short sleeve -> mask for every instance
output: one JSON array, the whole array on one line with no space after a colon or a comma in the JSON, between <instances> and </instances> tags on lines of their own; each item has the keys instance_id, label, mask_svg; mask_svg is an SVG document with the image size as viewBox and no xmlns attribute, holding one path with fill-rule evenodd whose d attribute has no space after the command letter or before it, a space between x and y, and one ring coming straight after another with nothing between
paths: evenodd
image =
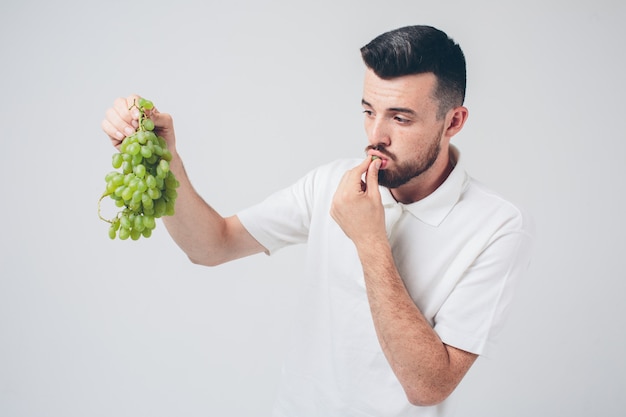
<instances>
[{"instance_id":1,"label":"short sleeve","mask_svg":"<svg viewBox=\"0 0 626 417\"><path fill-rule=\"evenodd\" d=\"M261 202L237 213L238 218L251 235L266 248L268 255L286 246L291 245L305 243L308 237L312 208L312 188L313 174L309 173L291 186L274 193Z\"/></svg>"},{"instance_id":2,"label":"short sleeve","mask_svg":"<svg viewBox=\"0 0 626 417\"><path fill-rule=\"evenodd\" d=\"M532 227L527 216L520 216L518 224L504 227L500 231L469 267L435 317L435 329L444 343L480 355L489 356L508 316L516 285L528 268L532 249Z\"/></svg>"}]
</instances>

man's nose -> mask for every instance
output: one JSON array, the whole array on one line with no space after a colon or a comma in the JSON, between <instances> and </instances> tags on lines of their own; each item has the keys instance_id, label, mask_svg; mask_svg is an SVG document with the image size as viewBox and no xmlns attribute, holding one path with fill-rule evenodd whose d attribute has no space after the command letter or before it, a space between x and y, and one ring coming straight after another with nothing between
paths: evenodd
<instances>
[{"instance_id":1,"label":"man's nose","mask_svg":"<svg viewBox=\"0 0 626 417\"><path fill-rule=\"evenodd\" d=\"M370 128L368 134L368 139L371 145L383 145L388 146L390 142L390 137L389 130L387 124L382 120L377 118L371 121Z\"/></svg>"}]
</instances>

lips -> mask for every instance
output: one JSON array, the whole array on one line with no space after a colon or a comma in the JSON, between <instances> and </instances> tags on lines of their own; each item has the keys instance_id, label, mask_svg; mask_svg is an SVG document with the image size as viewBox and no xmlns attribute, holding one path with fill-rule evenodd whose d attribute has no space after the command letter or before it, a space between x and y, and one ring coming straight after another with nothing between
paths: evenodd
<instances>
[{"instance_id":1,"label":"lips","mask_svg":"<svg viewBox=\"0 0 626 417\"><path fill-rule=\"evenodd\" d=\"M380 169L385 169L388 163L388 157L384 156L381 152L373 149L369 149L367 154L371 157L375 156L379 158L381 161Z\"/></svg>"},{"instance_id":2,"label":"lips","mask_svg":"<svg viewBox=\"0 0 626 417\"><path fill-rule=\"evenodd\" d=\"M375 156L379 157L379 158L383 159L387 158L383 155L383 153L378 150L374 149L368 149L367 153L370 157Z\"/></svg>"}]
</instances>

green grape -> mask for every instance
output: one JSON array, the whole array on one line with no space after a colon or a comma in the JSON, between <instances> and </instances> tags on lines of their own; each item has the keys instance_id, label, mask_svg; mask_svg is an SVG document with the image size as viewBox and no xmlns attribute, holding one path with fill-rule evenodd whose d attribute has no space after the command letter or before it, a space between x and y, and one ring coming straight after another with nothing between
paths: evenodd
<instances>
[{"instance_id":1,"label":"green grape","mask_svg":"<svg viewBox=\"0 0 626 417\"><path fill-rule=\"evenodd\" d=\"M154 210L155 212L154 217L159 218L163 216L166 212L166 204L164 200L162 199L158 199L157 201L156 199L154 206Z\"/></svg>"},{"instance_id":2,"label":"green grape","mask_svg":"<svg viewBox=\"0 0 626 417\"><path fill-rule=\"evenodd\" d=\"M160 165L159 164L156 168L156 175L157 181L160 179L164 179L166 175L166 172L162 169Z\"/></svg>"},{"instance_id":3,"label":"green grape","mask_svg":"<svg viewBox=\"0 0 626 417\"><path fill-rule=\"evenodd\" d=\"M129 161L124 161L122 164L122 172L125 174L132 172L133 166L132 168L132 163Z\"/></svg>"},{"instance_id":4,"label":"green grape","mask_svg":"<svg viewBox=\"0 0 626 417\"><path fill-rule=\"evenodd\" d=\"M153 216L152 216L146 215L148 216L144 216L143 220L145 227L149 229L153 229L156 227L156 223Z\"/></svg>"},{"instance_id":5,"label":"green grape","mask_svg":"<svg viewBox=\"0 0 626 417\"><path fill-rule=\"evenodd\" d=\"M146 208L152 208L153 206L153 201L150 197L147 192L143 192L145 193L142 193L142 205L144 206L144 210Z\"/></svg>"},{"instance_id":6,"label":"green grape","mask_svg":"<svg viewBox=\"0 0 626 417\"><path fill-rule=\"evenodd\" d=\"M133 192L133 191L130 187L126 187L123 191L121 195L122 199L126 200L124 201L128 201L132 198Z\"/></svg>"},{"instance_id":7,"label":"green grape","mask_svg":"<svg viewBox=\"0 0 626 417\"><path fill-rule=\"evenodd\" d=\"M145 181L141 178L139 178L137 184L137 190L141 191L142 193L146 191L148 187L147 186Z\"/></svg>"},{"instance_id":8,"label":"green grape","mask_svg":"<svg viewBox=\"0 0 626 417\"><path fill-rule=\"evenodd\" d=\"M124 182L124 176L121 174L120 173L116 173L116 174L111 180L112 182L116 187L123 184Z\"/></svg>"},{"instance_id":9,"label":"green grape","mask_svg":"<svg viewBox=\"0 0 626 417\"><path fill-rule=\"evenodd\" d=\"M150 188L155 188L157 184L156 179L153 175L152 175L151 174L146 177L146 183L149 189Z\"/></svg>"},{"instance_id":10,"label":"green grape","mask_svg":"<svg viewBox=\"0 0 626 417\"><path fill-rule=\"evenodd\" d=\"M166 188L165 190L165 194L169 201L174 200L177 198L177 190L174 188Z\"/></svg>"},{"instance_id":11,"label":"green grape","mask_svg":"<svg viewBox=\"0 0 626 417\"><path fill-rule=\"evenodd\" d=\"M156 188L149 188L146 192L148 195L152 200L156 200L160 198L161 197L161 193L160 189Z\"/></svg>"},{"instance_id":12,"label":"green grape","mask_svg":"<svg viewBox=\"0 0 626 417\"><path fill-rule=\"evenodd\" d=\"M129 154L133 156L138 154L139 153L141 149L141 145L137 143L131 143L127 148L126 150Z\"/></svg>"},{"instance_id":13,"label":"green grape","mask_svg":"<svg viewBox=\"0 0 626 417\"><path fill-rule=\"evenodd\" d=\"M138 230L133 228L130 232L130 236L132 240L138 240L141 236L141 231Z\"/></svg>"},{"instance_id":14,"label":"green grape","mask_svg":"<svg viewBox=\"0 0 626 417\"><path fill-rule=\"evenodd\" d=\"M133 191L135 191L137 188L138 183L139 179L135 177L131 177L131 178L129 181L127 186ZM131 175L130 173L129 176Z\"/></svg>"},{"instance_id":15,"label":"green grape","mask_svg":"<svg viewBox=\"0 0 626 417\"><path fill-rule=\"evenodd\" d=\"M136 216L133 222L133 229L138 230L141 232L145 227L144 220L143 222L143 217L140 216Z\"/></svg>"},{"instance_id":16,"label":"green grape","mask_svg":"<svg viewBox=\"0 0 626 417\"><path fill-rule=\"evenodd\" d=\"M173 215L179 183L170 169L171 154L163 137L157 135L154 131L154 123L145 113L154 108L153 102L140 97L134 105L140 112L138 130L124 139L117 152L112 157L112 167L118 171L112 171L105 176L106 189L100 200L107 196L114 200L114 205L121 210L113 220L102 219L110 223L108 234L111 239L119 238L121 240L137 240L141 237L149 238L156 226L155 219L168 215Z\"/></svg>"},{"instance_id":17,"label":"green grape","mask_svg":"<svg viewBox=\"0 0 626 417\"><path fill-rule=\"evenodd\" d=\"M117 232L119 229L120 225L119 221L116 220L112 222L109 228L109 236L111 239L115 239Z\"/></svg>"},{"instance_id":18,"label":"green grape","mask_svg":"<svg viewBox=\"0 0 626 417\"><path fill-rule=\"evenodd\" d=\"M121 167L123 160L122 154L121 153L117 153L113 155L112 160L112 164L113 168L118 169Z\"/></svg>"},{"instance_id":19,"label":"green grape","mask_svg":"<svg viewBox=\"0 0 626 417\"><path fill-rule=\"evenodd\" d=\"M169 172L169 163L167 160L163 159L162 158L158 165L162 170L162 171L166 173Z\"/></svg>"},{"instance_id":20,"label":"green grape","mask_svg":"<svg viewBox=\"0 0 626 417\"><path fill-rule=\"evenodd\" d=\"M137 177L142 178L145 176L146 172L146 168L143 164L139 164L134 167L134 172Z\"/></svg>"},{"instance_id":21,"label":"green grape","mask_svg":"<svg viewBox=\"0 0 626 417\"><path fill-rule=\"evenodd\" d=\"M165 179L165 186L170 189L173 189L178 188L179 184L177 180L172 172L169 172Z\"/></svg>"},{"instance_id":22,"label":"green grape","mask_svg":"<svg viewBox=\"0 0 626 417\"><path fill-rule=\"evenodd\" d=\"M137 104L139 108L143 108L145 110L150 110L154 107L152 102L149 100L142 97L140 97Z\"/></svg>"},{"instance_id":23,"label":"green grape","mask_svg":"<svg viewBox=\"0 0 626 417\"><path fill-rule=\"evenodd\" d=\"M138 144L145 145L146 141L147 143L148 132L144 131L138 131L136 134Z\"/></svg>"},{"instance_id":24,"label":"green grape","mask_svg":"<svg viewBox=\"0 0 626 417\"><path fill-rule=\"evenodd\" d=\"M117 171L112 171L107 174L104 179L105 179L106 182L109 182L111 180L118 174Z\"/></svg>"},{"instance_id":25,"label":"green grape","mask_svg":"<svg viewBox=\"0 0 626 417\"><path fill-rule=\"evenodd\" d=\"M132 165L135 166L142 164L143 160L143 156L142 156L139 151L135 156L134 154L131 160ZM140 146L137 144L136 144L136 145Z\"/></svg>"},{"instance_id":26,"label":"green grape","mask_svg":"<svg viewBox=\"0 0 626 417\"><path fill-rule=\"evenodd\" d=\"M121 228L126 229L130 229L131 225L131 222L129 217L127 214L123 214L119 219L120 224Z\"/></svg>"},{"instance_id":27,"label":"green grape","mask_svg":"<svg viewBox=\"0 0 626 417\"><path fill-rule=\"evenodd\" d=\"M142 200L143 192L141 192L138 190L137 190L133 192L131 199L132 202L136 203L140 203Z\"/></svg>"},{"instance_id":28,"label":"green grape","mask_svg":"<svg viewBox=\"0 0 626 417\"><path fill-rule=\"evenodd\" d=\"M175 210L174 201L170 200L169 199L166 203L165 214L167 216L171 216L175 214Z\"/></svg>"},{"instance_id":29,"label":"green grape","mask_svg":"<svg viewBox=\"0 0 626 417\"><path fill-rule=\"evenodd\" d=\"M152 131L154 128L155 127L153 122L151 119L147 118L145 119L143 119L142 124L143 128L147 130L148 131Z\"/></svg>"},{"instance_id":30,"label":"green grape","mask_svg":"<svg viewBox=\"0 0 626 417\"><path fill-rule=\"evenodd\" d=\"M152 155L152 151L149 146L142 146L140 152L143 158L150 158Z\"/></svg>"},{"instance_id":31,"label":"green grape","mask_svg":"<svg viewBox=\"0 0 626 417\"><path fill-rule=\"evenodd\" d=\"M121 228L119 231L118 237L122 240L127 240L130 235L130 230L126 228Z\"/></svg>"}]
</instances>

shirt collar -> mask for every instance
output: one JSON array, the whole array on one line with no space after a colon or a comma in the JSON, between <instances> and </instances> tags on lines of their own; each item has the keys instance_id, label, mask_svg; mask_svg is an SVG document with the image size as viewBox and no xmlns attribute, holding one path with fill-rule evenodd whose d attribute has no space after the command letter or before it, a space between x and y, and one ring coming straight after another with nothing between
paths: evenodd
<instances>
[{"instance_id":1,"label":"shirt collar","mask_svg":"<svg viewBox=\"0 0 626 417\"><path fill-rule=\"evenodd\" d=\"M398 203L394 198L389 189L381 187L381 195L383 206L387 209L398 206L407 211L425 223L435 227L440 225L458 201L467 181L467 175L465 170L461 164L460 153L456 147L450 145L450 155L451 161L454 165L453 170L441 186L428 196L416 202L409 204Z\"/></svg>"}]
</instances>

